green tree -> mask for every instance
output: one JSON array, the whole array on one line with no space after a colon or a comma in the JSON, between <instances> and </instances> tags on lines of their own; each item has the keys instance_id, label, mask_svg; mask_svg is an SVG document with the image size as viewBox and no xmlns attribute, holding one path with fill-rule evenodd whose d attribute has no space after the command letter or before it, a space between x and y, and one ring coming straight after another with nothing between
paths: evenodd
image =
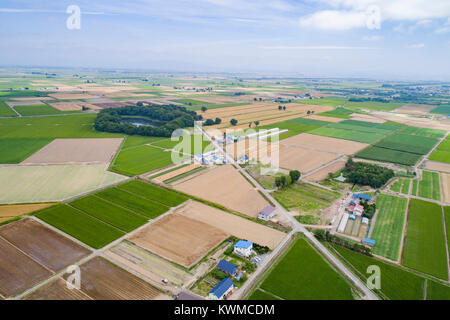
<instances>
[{"instance_id":1,"label":"green tree","mask_svg":"<svg viewBox=\"0 0 450 320\"><path fill-rule=\"evenodd\" d=\"M220 124L222 120L220 120L222 119L217 117L215 120L215 124Z\"/></svg>"},{"instance_id":2,"label":"green tree","mask_svg":"<svg viewBox=\"0 0 450 320\"><path fill-rule=\"evenodd\" d=\"M292 183L296 182L301 177L301 173L297 170L291 170L289 173L289 174L291 178Z\"/></svg>"},{"instance_id":3,"label":"green tree","mask_svg":"<svg viewBox=\"0 0 450 320\"><path fill-rule=\"evenodd\" d=\"M230 124L233 126L236 126L238 122L239 121L233 118L230 120Z\"/></svg>"},{"instance_id":4,"label":"green tree","mask_svg":"<svg viewBox=\"0 0 450 320\"><path fill-rule=\"evenodd\" d=\"M201 110L202 112L206 112L207 111L207 107L203 106L202 105Z\"/></svg>"},{"instance_id":5,"label":"green tree","mask_svg":"<svg viewBox=\"0 0 450 320\"><path fill-rule=\"evenodd\" d=\"M255 126L257 127L260 123L260 121L254 121Z\"/></svg>"}]
</instances>

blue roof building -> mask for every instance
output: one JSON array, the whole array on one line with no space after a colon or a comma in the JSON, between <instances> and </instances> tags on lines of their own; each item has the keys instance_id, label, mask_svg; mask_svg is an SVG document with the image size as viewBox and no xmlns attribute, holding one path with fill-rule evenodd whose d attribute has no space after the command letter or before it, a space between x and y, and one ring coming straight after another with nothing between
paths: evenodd
<instances>
[{"instance_id":1,"label":"blue roof building","mask_svg":"<svg viewBox=\"0 0 450 320\"><path fill-rule=\"evenodd\" d=\"M353 194L353 198L358 198L366 201L370 201L372 198L371 196L363 194L355 193Z\"/></svg>"},{"instance_id":2,"label":"blue roof building","mask_svg":"<svg viewBox=\"0 0 450 320\"><path fill-rule=\"evenodd\" d=\"M217 268L225 273L230 276L232 276L235 274L236 274L238 267L232 263L222 259L223 260L220 260L217 266Z\"/></svg>"},{"instance_id":3,"label":"blue roof building","mask_svg":"<svg viewBox=\"0 0 450 320\"><path fill-rule=\"evenodd\" d=\"M236 248L244 249L248 249L252 247L253 243L249 241L240 240L233 246Z\"/></svg>"},{"instance_id":4,"label":"blue roof building","mask_svg":"<svg viewBox=\"0 0 450 320\"><path fill-rule=\"evenodd\" d=\"M374 246L376 242L374 239L366 238L364 239L364 243L370 246Z\"/></svg>"},{"instance_id":5,"label":"blue roof building","mask_svg":"<svg viewBox=\"0 0 450 320\"><path fill-rule=\"evenodd\" d=\"M234 285L233 281L229 278L227 277L218 283L209 293L209 297L214 300L221 300L226 295L233 289Z\"/></svg>"}]
</instances>

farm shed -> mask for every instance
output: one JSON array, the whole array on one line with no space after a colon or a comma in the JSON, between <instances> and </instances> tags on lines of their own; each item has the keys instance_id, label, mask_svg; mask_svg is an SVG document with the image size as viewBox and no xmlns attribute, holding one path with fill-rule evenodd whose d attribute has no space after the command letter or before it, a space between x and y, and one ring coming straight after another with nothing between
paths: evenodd
<instances>
[{"instance_id":1,"label":"farm shed","mask_svg":"<svg viewBox=\"0 0 450 320\"><path fill-rule=\"evenodd\" d=\"M253 242L241 240L239 240L234 246L234 250L233 252L237 254L245 257L249 257L251 255L252 251Z\"/></svg>"},{"instance_id":2,"label":"farm shed","mask_svg":"<svg viewBox=\"0 0 450 320\"><path fill-rule=\"evenodd\" d=\"M374 239L366 238L365 238L363 242L365 243L363 244L366 244L370 246L374 246L376 242Z\"/></svg>"},{"instance_id":3,"label":"farm shed","mask_svg":"<svg viewBox=\"0 0 450 320\"><path fill-rule=\"evenodd\" d=\"M337 231L341 233L343 233L347 224L349 218L349 214L345 213L342 218L338 227Z\"/></svg>"},{"instance_id":4,"label":"farm shed","mask_svg":"<svg viewBox=\"0 0 450 320\"><path fill-rule=\"evenodd\" d=\"M259 212L258 217L260 219L266 221L270 220L275 214L276 208L272 206L267 206Z\"/></svg>"},{"instance_id":5,"label":"farm shed","mask_svg":"<svg viewBox=\"0 0 450 320\"><path fill-rule=\"evenodd\" d=\"M363 194L355 193L353 194L353 198L358 198L366 201L370 201L372 198L371 196Z\"/></svg>"},{"instance_id":6,"label":"farm shed","mask_svg":"<svg viewBox=\"0 0 450 320\"><path fill-rule=\"evenodd\" d=\"M215 300L222 300L224 296L225 296L230 292L232 291L234 285L232 280L231 279L227 277L218 283L209 293L209 295L210 299Z\"/></svg>"},{"instance_id":7,"label":"farm shed","mask_svg":"<svg viewBox=\"0 0 450 320\"><path fill-rule=\"evenodd\" d=\"M218 269L223 272L230 276L232 276L235 274L236 274L238 267L232 263L222 259L223 260L220 260L217 266Z\"/></svg>"}]
</instances>

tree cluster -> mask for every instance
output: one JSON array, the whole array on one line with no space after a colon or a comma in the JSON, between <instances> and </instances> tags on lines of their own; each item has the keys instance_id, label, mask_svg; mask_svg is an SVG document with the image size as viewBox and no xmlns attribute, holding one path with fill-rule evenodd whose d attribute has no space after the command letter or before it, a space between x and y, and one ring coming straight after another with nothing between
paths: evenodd
<instances>
[{"instance_id":1,"label":"tree cluster","mask_svg":"<svg viewBox=\"0 0 450 320\"><path fill-rule=\"evenodd\" d=\"M131 135L170 137L172 133L175 129L194 126L194 120L198 120L197 114L193 111L189 111L183 107L172 105L152 105L150 106L129 106L118 108L111 108L101 110L95 119L94 126L97 131L120 133ZM130 123L123 123L123 117L135 117L144 119L162 124L157 127L145 126L136 126Z\"/></svg>"},{"instance_id":2,"label":"tree cluster","mask_svg":"<svg viewBox=\"0 0 450 320\"><path fill-rule=\"evenodd\" d=\"M281 175L276 177L275 179L275 183L276 187L281 188L285 187L294 183L300 178L301 174L298 170L291 170L289 173L289 175Z\"/></svg>"},{"instance_id":3,"label":"tree cluster","mask_svg":"<svg viewBox=\"0 0 450 320\"><path fill-rule=\"evenodd\" d=\"M370 256L372 257L371 248L357 242L331 234L330 232L322 229L317 229L313 231L316 238L321 241L326 241L340 246L354 251L360 253Z\"/></svg>"},{"instance_id":4,"label":"tree cluster","mask_svg":"<svg viewBox=\"0 0 450 320\"><path fill-rule=\"evenodd\" d=\"M395 176L393 170L376 165L363 162L354 162L351 158L346 163L344 171L344 175L348 180L348 182L354 183L360 185L366 185L370 186L374 188L379 188L385 184L388 180Z\"/></svg>"}]
</instances>

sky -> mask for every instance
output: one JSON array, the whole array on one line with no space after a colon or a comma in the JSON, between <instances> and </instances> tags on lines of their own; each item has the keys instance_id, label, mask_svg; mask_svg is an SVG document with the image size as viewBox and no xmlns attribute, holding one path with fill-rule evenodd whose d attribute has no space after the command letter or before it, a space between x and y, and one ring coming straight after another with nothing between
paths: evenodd
<instances>
[{"instance_id":1,"label":"sky","mask_svg":"<svg viewBox=\"0 0 450 320\"><path fill-rule=\"evenodd\" d=\"M124 68L158 71L250 73L270 75L313 77L358 77L399 80L450 80L450 0L205 0L52 0L0 0L0 66L46 66L98 68ZM73 6L80 9L79 20L74 10Z\"/></svg>"}]
</instances>

